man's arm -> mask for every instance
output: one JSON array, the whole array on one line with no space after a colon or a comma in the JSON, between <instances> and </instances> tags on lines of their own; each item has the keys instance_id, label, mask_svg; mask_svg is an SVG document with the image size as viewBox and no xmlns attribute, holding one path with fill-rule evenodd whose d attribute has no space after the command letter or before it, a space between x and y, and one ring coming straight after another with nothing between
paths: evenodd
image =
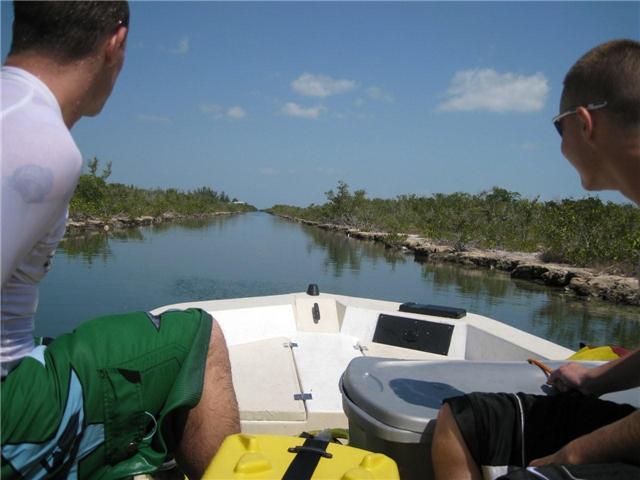
<instances>
[{"instance_id":1,"label":"man's arm","mask_svg":"<svg viewBox=\"0 0 640 480\"><path fill-rule=\"evenodd\" d=\"M599 396L609 392L624 390L640 386L640 347L628 355L593 368L588 368L576 363L567 364L555 370L550 376L547 382L561 392L572 390L578 390L585 394Z\"/></svg>"},{"instance_id":2,"label":"man's arm","mask_svg":"<svg viewBox=\"0 0 640 480\"><path fill-rule=\"evenodd\" d=\"M554 454L532 461L530 465L539 466L554 463L575 464L621 462L640 464L640 457L638 453L640 448L640 411L636 411L628 416L576 439L570 442Z\"/></svg>"},{"instance_id":3,"label":"man's arm","mask_svg":"<svg viewBox=\"0 0 640 480\"><path fill-rule=\"evenodd\" d=\"M580 437L570 442L552 455L533 460L530 465L538 466L554 463L577 464L620 461L638 464L640 460L638 453L640 446L640 410L626 417ZM640 347L628 355L594 368L588 368L575 363L564 365L553 372L547 381L560 391L578 390L585 394L596 395L632 388L640 385Z\"/></svg>"}]
</instances>

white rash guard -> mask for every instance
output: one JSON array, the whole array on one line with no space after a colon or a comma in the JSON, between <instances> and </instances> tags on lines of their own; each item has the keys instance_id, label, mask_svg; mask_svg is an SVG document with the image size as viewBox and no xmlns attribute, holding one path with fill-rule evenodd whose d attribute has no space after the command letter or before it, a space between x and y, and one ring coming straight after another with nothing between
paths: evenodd
<instances>
[{"instance_id":1,"label":"white rash guard","mask_svg":"<svg viewBox=\"0 0 640 480\"><path fill-rule=\"evenodd\" d=\"M48 270L55 250L65 231L69 201L75 189L82 167L82 157L63 120L61 109L54 95L43 82L33 75L19 68L2 67L0 80L2 136L1 149L1 271L2 277L0 339L1 374L5 377L34 346L34 317L38 302L38 284Z\"/></svg>"}]
</instances>

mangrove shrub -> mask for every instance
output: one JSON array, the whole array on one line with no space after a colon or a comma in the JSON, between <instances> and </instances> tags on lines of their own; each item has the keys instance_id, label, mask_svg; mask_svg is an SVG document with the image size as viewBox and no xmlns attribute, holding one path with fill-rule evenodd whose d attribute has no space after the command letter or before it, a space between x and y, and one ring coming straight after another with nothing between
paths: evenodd
<instances>
[{"instance_id":1,"label":"mangrove shrub","mask_svg":"<svg viewBox=\"0 0 640 480\"><path fill-rule=\"evenodd\" d=\"M628 272L633 272L640 261L640 208L627 204L605 203L596 198L541 202L537 199L523 199L519 193L497 187L474 195L460 192L449 194L438 193L431 196L402 195L392 199L367 198L364 190L350 191L347 183L339 182L336 190L326 192L327 202L321 205L311 205L305 208L276 204L269 212L325 223L331 223L353 227L363 230L389 232L389 244L398 244L402 234L417 234L435 241L451 245L460 250L471 247L504 249L514 251L540 251L547 260L574 264L580 266L601 266L614 265Z\"/></svg>"}]
</instances>

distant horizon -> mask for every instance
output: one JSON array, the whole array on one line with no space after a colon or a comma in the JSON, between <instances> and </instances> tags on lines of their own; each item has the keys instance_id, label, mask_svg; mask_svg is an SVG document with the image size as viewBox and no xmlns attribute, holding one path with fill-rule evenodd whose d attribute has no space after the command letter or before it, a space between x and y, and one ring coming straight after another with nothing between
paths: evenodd
<instances>
[{"instance_id":1,"label":"distant horizon","mask_svg":"<svg viewBox=\"0 0 640 480\"><path fill-rule=\"evenodd\" d=\"M570 66L592 47L614 38L640 38L640 2L619 2L131 2L131 20L126 61L119 80L103 112L95 118L82 119L71 131L84 157L114 162L111 181L140 187L191 190L205 185L262 209L278 204L305 206L324 202L324 193L343 180L354 190L363 188L371 198L394 198L405 193L423 196L461 192L476 194L496 186L541 200L594 197L618 203L629 202L618 192L584 192L578 174L560 153L560 139L550 121L557 114L563 78ZM9 51L13 16L11 2L1 1L1 46L3 61Z\"/></svg>"}]
</instances>

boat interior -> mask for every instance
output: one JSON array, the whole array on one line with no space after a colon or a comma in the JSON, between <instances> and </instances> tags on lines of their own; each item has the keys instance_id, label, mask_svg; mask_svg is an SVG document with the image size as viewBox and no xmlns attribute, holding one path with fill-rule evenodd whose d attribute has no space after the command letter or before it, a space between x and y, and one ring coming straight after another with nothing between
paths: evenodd
<instances>
[{"instance_id":1,"label":"boat interior","mask_svg":"<svg viewBox=\"0 0 640 480\"><path fill-rule=\"evenodd\" d=\"M176 308L198 307L210 313L220 324L229 347L233 380L239 404L243 432L250 433L292 434L326 428L346 428L348 424L339 387L341 377L352 360L359 357L429 361L456 361L497 362L524 361L531 356L543 360L566 359L573 351L495 320L454 308L408 304L320 293L311 284L307 292L272 296L198 302L163 307L153 313Z\"/></svg>"}]
</instances>

